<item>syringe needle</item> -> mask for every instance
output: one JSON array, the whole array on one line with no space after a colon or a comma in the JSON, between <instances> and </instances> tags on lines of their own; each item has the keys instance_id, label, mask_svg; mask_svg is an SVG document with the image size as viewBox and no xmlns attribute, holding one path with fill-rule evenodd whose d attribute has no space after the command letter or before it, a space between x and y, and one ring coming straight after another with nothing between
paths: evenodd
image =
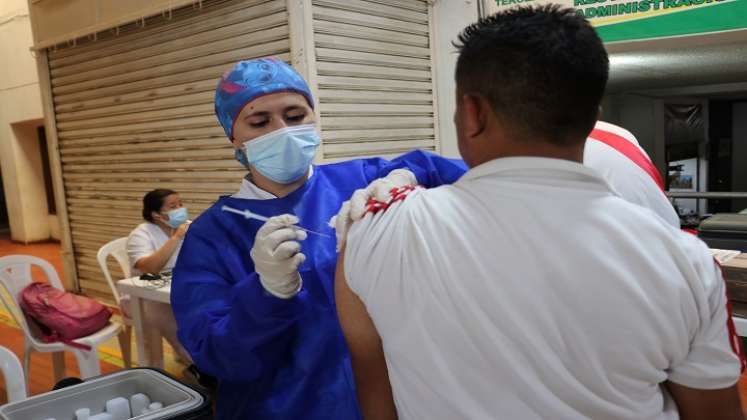
<instances>
[{"instance_id":1,"label":"syringe needle","mask_svg":"<svg viewBox=\"0 0 747 420\"><path fill-rule=\"evenodd\" d=\"M249 216L243 211L224 205L221 208L222 211L230 212L244 216L245 218L249 218Z\"/></svg>"},{"instance_id":2,"label":"syringe needle","mask_svg":"<svg viewBox=\"0 0 747 420\"><path fill-rule=\"evenodd\" d=\"M248 210L240 210L224 205L220 209L224 211L241 215L247 219L254 219L266 222L269 218L252 212ZM295 225L290 226L294 229L301 230L310 233L329 238L330 236L326 234L308 229Z\"/></svg>"}]
</instances>

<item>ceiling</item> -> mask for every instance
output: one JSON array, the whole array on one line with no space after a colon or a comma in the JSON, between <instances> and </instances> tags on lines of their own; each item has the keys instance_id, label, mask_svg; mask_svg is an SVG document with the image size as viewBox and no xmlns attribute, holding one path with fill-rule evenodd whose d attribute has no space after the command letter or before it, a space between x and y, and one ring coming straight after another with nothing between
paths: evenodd
<instances>
[{"instance_id":1,"label":"ceiling","mask_svg":"<svg viewBox=\"0 0 747 420\"><path fill-rule=\"evenodd\" d=\"M608 86L608 93L634 93L654 96L687 95L700 96L747 97L747 29L713 34L685 37L678 37L659 40L608 44L607 49L610 55L610 80Z\"/></svg>"}]
</instances>

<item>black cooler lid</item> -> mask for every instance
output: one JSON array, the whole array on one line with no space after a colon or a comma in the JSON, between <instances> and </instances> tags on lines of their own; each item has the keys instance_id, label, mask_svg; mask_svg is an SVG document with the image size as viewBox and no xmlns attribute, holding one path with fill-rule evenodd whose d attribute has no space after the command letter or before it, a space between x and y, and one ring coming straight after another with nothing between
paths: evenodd
<instances>
[{"instance_id":1,"label":"black cooler lid","mask_svg":"<svg viewBox=\"0 0 747 420\"><path fill-rule=\"evenodd\" d=\"M721 231L742 232L747 233L747 214L725 213L720 213L714 215L711 217L702 221L698 229L699 231L704 232Z\"/></svg>"}]
</instances>

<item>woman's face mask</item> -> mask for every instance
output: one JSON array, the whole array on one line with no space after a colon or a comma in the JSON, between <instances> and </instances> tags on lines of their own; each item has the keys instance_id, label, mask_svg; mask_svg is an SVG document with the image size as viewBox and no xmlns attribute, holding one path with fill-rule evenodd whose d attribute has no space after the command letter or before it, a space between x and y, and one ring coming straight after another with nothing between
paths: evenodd
<instances>
[{"instance_id":1,"label":"woman's face mask","mask_svg":"<svg viewBox=\"0 0 747 420\"><path fill-rule=\"evenodd\" d=\"M186 207L179 207L181 208L174 209L167 212L168 220L164 220L166 224L175 229L179 227L181 224L186 223L189 218L188 212Z\"/></svg>"},{"instance_id":2,"label":"woman's face mask","mask_svg":"<svg viewBox=\"0 0 747 420\"><path fill-rule=\"evenodd\" d=\"M244 143L240 149L236 150L236 159L245 166L251 165L263 176L279 184L288 184L297 180L306 174L320 143L320 138L313 123L279 129Z\"/></svg>"}]
</instances>

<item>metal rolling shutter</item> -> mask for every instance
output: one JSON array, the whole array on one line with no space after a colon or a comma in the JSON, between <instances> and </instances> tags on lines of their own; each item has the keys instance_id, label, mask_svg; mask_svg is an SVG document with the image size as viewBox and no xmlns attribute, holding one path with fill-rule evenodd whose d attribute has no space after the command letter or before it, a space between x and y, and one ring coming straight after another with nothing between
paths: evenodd
<instances>
[{"instance_id":1,"label":"metal rolling shutter","mask_svg":"<svg viewBox=\"0 0 747 420\"><path fill-rule=\"evenodd\" d=\"M421 0L312 0L313 24L318 90L324 143L321 157L326 160L365 156L392 156L415 148L438 150L438 144L435 131L436 124L430 30L431 12L428 2Z\"/></svg>"},{"instance_id":2,"label":"metal rolling shutter","mask_svg":"<svg viewBox=\"0 0 747 420\"><path fill-rule=\"evenodd\" d=\"M111 301L111 294L96 261L96 252L105 242L127 235L141 221L141 199L145 192L158 187L178 190L193 219L221 195L236 191L244 171L233 158L232 150L213 114L213 92L218 76L240 59L273 55L289 61L290 48L286 0L205 0L196 5L182 8L129 25L64 48L47 50L65 190L80 287L84 293ZM112 265L115 274L121 276L120 271Z\"/></svg>"}]
</instances>

